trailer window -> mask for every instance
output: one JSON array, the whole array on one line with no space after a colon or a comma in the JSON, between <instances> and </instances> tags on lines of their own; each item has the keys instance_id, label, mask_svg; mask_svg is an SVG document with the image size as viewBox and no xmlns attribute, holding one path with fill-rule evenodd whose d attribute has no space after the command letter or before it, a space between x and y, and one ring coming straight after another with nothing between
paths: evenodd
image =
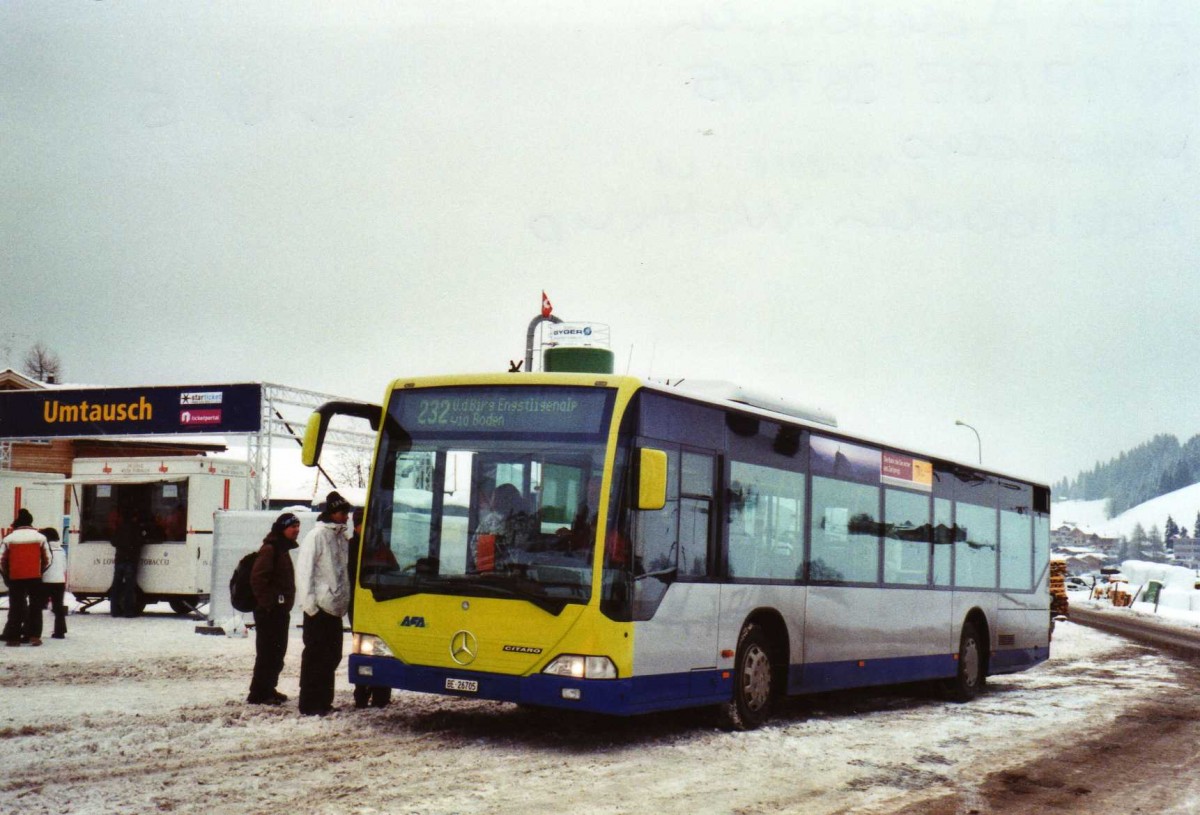
<instances>
[{"instance_id":1,"label":"trailer window","mask_svg":"<svg viewBox=\"0 0 1200 815\"><path fill-rule=\"evenodd\" d=\"M80 518L80 542L111 541L116 530L124 518L131 517L135 511L148 526L152 540L166 542L185 542L187 530L187 501L188 485L186 481L136 484L89 484L82 487Z\"/></svg>"}]
</instances>

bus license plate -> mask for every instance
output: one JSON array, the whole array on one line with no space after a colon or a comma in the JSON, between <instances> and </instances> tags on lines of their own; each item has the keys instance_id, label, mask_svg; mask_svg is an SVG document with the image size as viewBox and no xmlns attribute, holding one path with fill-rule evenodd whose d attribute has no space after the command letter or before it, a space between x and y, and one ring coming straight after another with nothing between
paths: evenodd
<instances>
[{"instance_id":1,"label":"bus license plate","mask_svg":"<svg viewBox=\"0 0 1200 815\"><path fill-rule=\"evenodd\" d=\"M450 690L474 693L478 691L478 682L474 680L447 678L445 681L445 689Z\"/></svg>"}]
</instances>

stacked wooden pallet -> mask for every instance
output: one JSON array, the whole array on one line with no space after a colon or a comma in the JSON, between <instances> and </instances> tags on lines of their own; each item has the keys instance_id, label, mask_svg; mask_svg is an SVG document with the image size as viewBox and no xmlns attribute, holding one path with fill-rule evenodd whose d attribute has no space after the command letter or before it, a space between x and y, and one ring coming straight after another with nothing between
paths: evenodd
<instances>
[{"instance_id":1,"label":"stacked wooden pallet","mask_svg":"<svg viewBox=\"0 0 1200 815\"><path fill-rule=\"evenodd\" d=\"M1065 583L1067 572L1067 565L1064 559L1055 558L1050 560L1050 580L1051 614L1055 616L1066 616L1069 612L1068 598Z\"/></svg>"}]
</instances>

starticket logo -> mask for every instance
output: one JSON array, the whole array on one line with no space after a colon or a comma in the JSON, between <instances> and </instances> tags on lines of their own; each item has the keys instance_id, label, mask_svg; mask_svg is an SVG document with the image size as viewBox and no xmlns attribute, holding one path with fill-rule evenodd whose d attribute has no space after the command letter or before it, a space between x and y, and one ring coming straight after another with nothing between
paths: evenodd
<instances>
[{"instance_id":1,"label":"starticket logo","mask_svg":"<svg viewBox=\"0 0 1200 815\"><path fill-rule=\"evenodd\" d=\"M218 391L214 392L185 392L180 395L180 405L222 404L223 399L223 392Z\"/></svg>"}]
</instances>

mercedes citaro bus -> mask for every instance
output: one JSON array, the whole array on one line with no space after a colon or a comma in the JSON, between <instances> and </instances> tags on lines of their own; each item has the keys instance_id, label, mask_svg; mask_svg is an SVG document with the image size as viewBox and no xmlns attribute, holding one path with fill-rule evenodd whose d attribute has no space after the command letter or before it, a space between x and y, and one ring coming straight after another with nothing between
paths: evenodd
<instances>
[{"instance_id":1,"label":"mercedes citaro bus","mask_svg":"<svg viewBox=\"0 0 1200 815\"><path fill-rule=\"evenodd\" d=\"M830 416L734 388L671 386L620 375L512 374L399 379L388 388L383 405L329 402L312 415L305 439L304 463L315 465L329 420L338 414L367 418L377 432L357 581L350 678L353 683L621 715L713 705L729 728L758 727L781 695L929 680L940 682L951 698L967 701L980 691L988 675L1023 670L1049 658L1049 491L1047 486L841 433Z\"/></svg>"}]
</instances>

